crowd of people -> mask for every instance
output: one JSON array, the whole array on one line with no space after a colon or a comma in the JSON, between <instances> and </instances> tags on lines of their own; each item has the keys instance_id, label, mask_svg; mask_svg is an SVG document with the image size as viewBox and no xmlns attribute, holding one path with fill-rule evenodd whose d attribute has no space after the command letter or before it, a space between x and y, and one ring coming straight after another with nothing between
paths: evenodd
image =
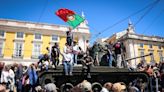
<instances>
[{"instance_id":1,"label":"crowd of people","mask_svg":"<svg viewBox=\"0 0 164 92\"><path fill-rule=\"evenodd\" d=\"M10 92L29 92L29 90L33 91L34 92L36 86L38 82L38 76L36 68L37 67L33 64L32 64L28 67L21 65L23 64L18 64L6 65L3 63L1 63L1 81L0 79L1 86L4 86L0 88L1 89L0 91L3 92L7 92L3 90L7 90L6 89ZM5 67L2 67L3 66Z\"/></svg>"},{"instance_id":2,"label":"crowd of people","mask_svg":"<svg viewBox=\"0 0 164 92\"><path fill-rule=\"evenodd\" d=\"M126 84L123 82L117 82L113 83L111 82L107 82L103 84L97 83L92 83L87 80L83 80L82 82L78 84L73 86L65 84L66 86L62 89L58 88L55 84L50 81L47 80L44 86L40 86L40 84L37 84L37 75L35 72L35 65L32 64L30 67L24 67L20 64L21 65L15 65L15 69L17 66L17 69L11 70L14 69L9 66L5 66L4 70L2 72L1 77L0 92L157 92L156 89L151 89L150 91L151 86L149 88L148 83L143 82L143 79L139 78L138 78L134 80L128 84ZM151 74L153 81L153 78L158 77L158 78L161 77L161 82L162 86L164 82L162 79L163 75L161 76L157 74L155 69L154 74L150 73L150 72L152 70L146 69L146 72L148 72L148 74ZM157 89L162 91L159 92L163 92L164 90L162 89ZM65 91L62 90L66 89L65 90ZM23 72L20 72L21 71ZM16 73L13 73L14 72Z\"/></svg>"},{"instance_id":3,"label":"crowd of people","mask_svg":"<svg viewBox=\"0 0 164 92\"><path fill-rule=\"evenodd\" d=\"M86 46L86 51L84 51L79 47L77 42L73 40L73 35L70 28L70 30L66 32L67 37L65 45L63 48L63 54L60 50L58 43L54 44L51 49L47 47L47 49L46 47L47 53L43 54L38 57L39 61L36 63L34 63L27 67L20 64L5 65L5 63L1 62L0 69L1 80L0 81L0 92L8 92L6 91L13 92L60 92L59 88L57 88L55 84L48 81L44 87L41 87L38 83L38 76L37 71L47 70L51 67L55 69L57 69L59 65L60 59L60 55L62 58L62 64L64 68L64 74L67 76L73 76L72 72L73 70L73 66L77 65L80 62L83 66L82 72L86 71L87 73L87 78L91 78L90 70L92 66L97 66L101 65L99 59L99 52L102 50L106 51L106 58L105 58L107 62L109 67L115 67L122 68L125 66L122 62L124 58L125 54L124 52L126 51L123 45L119 42L118 42L113 45L110 44L106 45L106 49L101 48L96 42L91 49L88 45ZM143 79L136 79L128 84L128 85L122 82L113 83L109 82L106 83L102 86L97 84L97 85L94 89L94 85L89 82L90 81L85 80L71 88L68 92L145 92L147 91L143 91L147 88L147 84L143 83ZM157 90L161 90L161 92L164 92L164 63L160 62L159 64L149 65L142 62L140 63L139 63L136 69L131 69L130 65L128 68L132 70L138 71L142 71L147 72L150 78L149 80L150 82L150 86L151 92L153 92L153 85L151 84L155 83L160 84L160 89L155 89ZM78 60L78 55L79 55L83 56ZM155 87L158 88L158 85Z\"/></svg>"},{"instance_id":4,"label":"crowd of people","mask_svg":"<svg viewBox=\"0 0 164 92\"><path fill-rule=\"evenodd\" d=\"M90 55L93 57L94 61L94 65L103 65L100 63L105 63L106 61L107 65L107 66L112 67L122 68L124 67L125 69L125 64L126 63L122 62L125 58L125 54L126 50L123 44L124 43L118 42L117 42L113 44L102 43L102 44L95 42L92 47L89 47L88 50L90 51ZM98 57L100 56L102 56L100 54L104 55L105 59L102 60Z\"/></svg>"},{"instance_id":5,"label":"crowd of people","mask_svg":"<svg viewBox=\"0 0 164 92\"><path fill-rule=\"evenodd\" d=\"M159 86L162 88L160 89L161 91L162 92L164 91L164 62L160 62L158 65L158 63L152 64L154 65L147 64L140 62L142 63L139 63L137 67L137 71L144 72L146 72L149 76L150 86L150 90L153 91L154 89L152 85L154 85L152 84L156 85L156 91L159 90L159 88L158 90ZM158 85L159 83L160 85Z\"/></svg>"}]
</instances>

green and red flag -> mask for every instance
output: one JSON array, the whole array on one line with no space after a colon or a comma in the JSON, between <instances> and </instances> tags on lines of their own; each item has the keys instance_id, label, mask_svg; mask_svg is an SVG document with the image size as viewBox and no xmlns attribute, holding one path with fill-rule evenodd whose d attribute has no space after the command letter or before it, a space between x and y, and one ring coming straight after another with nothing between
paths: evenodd
<instances>
[{"instance_id":1,"label":"green and red flag","mask_svg":"<svg viewBox=\"0 0 164 92\"><path fill-rule=\"evenodd\" d=\"M85 19L78 15L73 11L65 8L61 8L63 9L59 9L58 12L57 10L55 14L59 17L64 21L68 23L73 29L77 27L79 25L81 25L79 24L85 20Z\"/></svg>"}]
</instances>

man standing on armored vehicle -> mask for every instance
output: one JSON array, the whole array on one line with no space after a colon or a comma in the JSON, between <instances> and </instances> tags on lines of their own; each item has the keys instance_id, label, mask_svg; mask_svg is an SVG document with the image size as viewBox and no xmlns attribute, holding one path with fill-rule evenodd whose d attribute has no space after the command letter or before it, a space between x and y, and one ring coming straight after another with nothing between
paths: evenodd
<instances>
[{"instance_id":1,"label":"man standing on armored vehicle","mask_svg":"<svg viewBox=\"0 0 164 92\"><path fill-rule=\"evenodd\" d=\"M98 66L99 66L98 54L99 50L98 43L95 42L92 48L93 54L94 64Z\"/></svg>"},{"instance_id":2,"label":"man standing on armored vehicle","mask_svg":"<svg viewBox=\"0 0 164 92\"><path fill-rule=\"evenodd\" d=\"M112 46L113 45L110 44L106 45L107 49L107 59L109 67L112 67L113 60L112 51Z\"/></svg>"},{"instance_id":3,"label":"man standing on armored vehicle","mask_svg":"<svg viewBox=\"0 0 164 92\"><path fill-rule=\"evenodd\" d=\"M70 31L72 30L69 26L69 29L66 33L67 36L66 41L69 46L72 46L73 42L73 33Z\"/></svg>"},{"instance_id":4,"label":"man standing on armored vehicle","mask_svg":"<svg viewBox=\"0 0 164 92\"><path fill-rule=\"evenodd\" d=\"M59 65L59 58L60 50L58 44L59 43L55 43L53 47L52 45L51 54L51 56L52 62L55 67L56 70L58 63Z\"/></svg>"},{"instance_id":5,"label":"man standing on armored vehicle","mask_svg":"<svg viewBox=\"0 0 164 92\"><path fill-rule=\"evenodd\" d=\"M114 45L114 50L116 58L116 64L117 62L116 66L119 68L123 67L121 65L122 61L121 63L122 59L121 54L121 44L122 43L118 42Z\"/></svg>"},{"instance_id":6,"label":"man standing on armored vehicle","mask_svg":"<svg viewBox=\"0 0 164 92\"><path fill-rule=\"evenodd\" d=\"M79 50L80 47L79 47L77 42L75 41L73 41L73 57L74 65L77 65L77 57L80 52L80 48Z\"/></svg>"},{"instance_id":7,"label":"man standing on armored vehicle","mask_svg":"<svg viewBox=\"0 0 164 92\"><path fill-rule=\"evenodd\" d=\"M73 67L73 56L72 51L73 53L72 49L73 48L66 43L64 48L62 56L63 56L63 60L61 61L63 61L64 71L66 76L71 75L72 75Z\"/></svg>"},{"instance_id":8,"label":"man standing on armored vehicle","mask_svg":"<svg viewBox=\"0 0 164 92\"><path fill-rule=\"evenodd\" d=\"M81 71L85 72L86 69L87 73L87 78L91 78L90 71L90 69L92 65L94 60L93 59L89 54L88 50L82 59L83 70Z\"/></svg>"}]
</instances>

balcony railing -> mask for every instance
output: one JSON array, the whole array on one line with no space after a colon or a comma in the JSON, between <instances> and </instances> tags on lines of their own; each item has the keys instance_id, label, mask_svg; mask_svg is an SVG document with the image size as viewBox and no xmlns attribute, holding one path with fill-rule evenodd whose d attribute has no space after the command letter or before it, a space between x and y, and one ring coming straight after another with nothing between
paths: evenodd
<instances>
[{"instance_id":1,"label":"balcony railing","mask_svg":"<svg viewBox=\"0 0 164 92\"><path fill-rule=\"evenodd\" d=\"M33 55L32 54L31 59L38 59L39 56L37 55Z\"/></svg>"},{"instance_id":2,"label":"balcony railing","mask_svg":"<svg viewBox=\"0 0 164 92\"><path fill-rule=\"evenodd\" d=\"M23 59L23 55L19 55L13 54L12 57L13 58Z\"/></svg>"}]
</instances>

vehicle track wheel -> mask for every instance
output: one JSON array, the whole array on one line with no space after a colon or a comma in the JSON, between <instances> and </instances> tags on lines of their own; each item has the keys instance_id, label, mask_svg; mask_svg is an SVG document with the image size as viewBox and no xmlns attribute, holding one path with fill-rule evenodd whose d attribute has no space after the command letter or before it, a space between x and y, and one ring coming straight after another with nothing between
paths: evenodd
<instances>
[{"instance_id":1,"label":"vehicle track wheel","mask_svg":"<svg viewBox=\"0 0 164 92\"><path fill-rule=\"evenodd\" d=\"M60 91L63 92L69 92L71 88L72 89L74 86L70 83L64 83L66 84L62 84L60 87Z\"/></svg>"},{"instance_id":2,"label":"vehicle track wheel","mask_svg":"<svg viewBox=\"0 0 164 92\"><path fill-rule=\"evenodd\" d=\"M92 82L92 88L93 92L100 92L102 88L102 85L99 83L98 82L94 82L93 84Z\"/></svg>"}]
</instances>

